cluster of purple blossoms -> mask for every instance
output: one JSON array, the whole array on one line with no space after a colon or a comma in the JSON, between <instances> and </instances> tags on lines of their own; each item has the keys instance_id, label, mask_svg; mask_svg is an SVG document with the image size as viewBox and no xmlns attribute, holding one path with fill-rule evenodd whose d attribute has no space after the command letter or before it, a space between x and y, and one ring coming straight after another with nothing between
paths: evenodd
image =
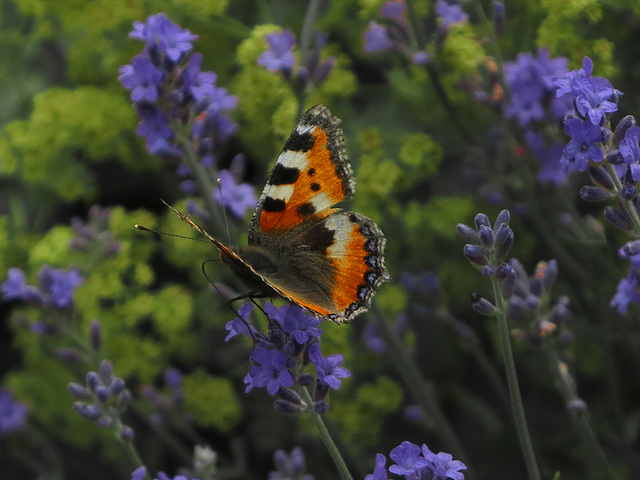
<instances>
[{"instance_id":1,"label":"cluster of purple blossoms","mask_svg":"<svg viewBox=\"0 0 640 480\"><path fill-rule=\"evenodd\" d=\"M78 270L74 269L67 271L44 265L38 273L38 287L27 285L24 272L16 267L8 270L8 279L2 285L2 292L4 300L21 300L29 304L41 307L52 307L61 310L65 310L73 307L73 293L76 287L82 283L83 279Z\"/></svg>"},{"instance_id":2,"label":"cluster of purple blossoms","mask_svg":"<svg viewBox=\"0 0 640 480\"><path fill-rule=\"evenodd\" d=\"M151 415L151 420L157 424L162 424L166 420L167 414L170 409L179 409L184 403L184 392L182 386L182 375L176 368L168 368L165 372L164 379L165 385L169 387L170 393L168 397L162 394L150 386L141 386L140 391L141 395L149 401L153 408ZM183 416L182 421L190 422L191 418L188 416Z\"/></svg>"},{"instance_id":3,"label":"cluster of purple blossoms","mask_svg":"<svg viewBox=\"0 0 640 480\"><path fill-rule=\"evenodd\" d=\"M424 443L422 447L407 441L391 450L389 455L395 463L388 468L389 472L397 475L401 475L407 480L464 480L464 474L460 471L466 469L465 465L457 460L453 460L452 455L444 452L434 453ZM364 480L387 480L386 459L383 454L377 454L376 457L374 473L366 476Z\"/></svg>"},{"instance_id":4,"label":"cluster of purple blossoms","mask_svg":"<svg viewBox=\"0 0 640 480\"><path fill-rule=\"evenodd\" d=\"M372 20L364 34L364 52L375 53L388 51L401 53L407 56L416 65L426 65L430 60L429 54L423 50L418 50L415 41L415 35L405 18L406 5L404 1L386 1L380 10L381 17L385 20L384 25ZM451 26L460 23L467 21L467 16L457 1L438 0L436 4L436 13L440 21L440 29L438 33L438 37L441 42Z\"/></svg>"},{"instance_id":5,"label":"cluster of purple blossoms","mask_svg":"<svg viewBox=\"0 0 640 480\"><path fill-rule=\"evenodd\" d=\"M309 314L299 306L292 304L287 304L278 308L267 302L264 309L269 321L269 335L258 332L247 320L253 308L253 304L245 304L239 309L238 317L226 324L228 332L225 342L239 334L254 340L255 348L251 354L251 366L244 380L247 393L256 387L265 387L268 393L279 397L275 403L275 408L281 412L295 414L304 412L312 408L317 413L323 414L330 408L326 399L330 388L337 389L341 386L341 379L350 376L350 372L345 368L340 366L343 360L342 355L336 354L323 357L318 337L323 333L318 327L320 320ZM315 379L314 406L309 407L292 387L296 384L304 388L312 385ZM311 373L299 371L309 362L315 367L316 374L315 378Z\"/></svg>"},{"instance_id":6,"label":"cluster of purple blossoms","mask_svg":"<svg viewBox=\"0 0 640 480\"><path fill-rule=\"evenodd\" d=\"M458 235L467 242L463 249L464 254L471 262L479 267L483 276L493 277L499 281L503 297L508 299L513 294L516 280L516 273L513 267L504 261L514 241L514 234L509 226L510 212L505 209L500 212L492 226L487 216L482 213L477 214L474 220L475 228L459 223L456 228ZM484 315L493 315L497 308L488 300L475 294L472 298L472 305L475 310Z\"/></svg>"},{"instance_id":7,"label":"cluster of purple blossoms","mask_svg":"<svg viewBox=\"0 0 640 480\"><path fill-rule=\"evenodd\" d=\"M504 64L505 79L510 91L510 99L504 110L505 117L515 119L525 130L525 141L542 166L539 176L541 181L559 184L565 180L565 172L559 162L562 152L563 144L560 140L548 141L542 133L544 124L556 124L573 110L572 100L569 95L556 96L556 89L554 85L554 79L567 73L567 58L550 58L547 48L541 48L536 58L527 52L519 54L515 62L508 62Z\"/></svg>"},{"instance_id":8,"label":"cluster of purple blossoms","mask_svg":"<svg viewBox=\"0 0 640 480\"><path fill-rule=\"evenodd\" d=\"M145 466L141 466L132 473L131 480L144 480L147 476L147 470ZM177 475L172 478L168 476L162 472L158 472L158 476L153 480L198 480L196 479L192 479L184 475Z\"/></svg>"},{"instance_id":9,"label":"cluster of purple blossoms","mask_svg":"<svg viewBox=\"0 0 640 480\"><path fill-rule=\"evenodd\" d=\"M114 428L123 441L130 441L133 437L133 430L128 426L121 424L120 416L126 408L131 397L131 393L126 387L124 380L114 376L111 363L107 360L103 360L99 367L98 372L91 371L87 373L85 386L75 383L69 383L67 387L70 393L79 400L73 403L73 408L83 417L94 421L97 426L103 428L109 427Z\"/></svg>"},{"instance_id":10,"label":"cluster of purple blossoms","mask_svg":"<svg viewBox=\"0 0 640 480\"><path fill-rule=\"evenodd\" d=\"M280 72L286 79L294 80L297 88L305 89L311 86L317 86L324 82L332 70L335 60L332 56L327 58L324 62L320 62L322 48L326 45L327 37L323 32L316 35L314 47L304 60L304 64L300 65L298 69L294 71L296 61L293 51L297 40L289 29L271 33L265 36L269 48L259 56L257 63L271 72Z\"/></svg>"},{"instance_id":11,"label":"cluster of purple blossoms","mask_svg":"<svg viewBox=\"0 0 640 480\"><path fill-rule=\"evenodd\" d=\"M309 474L305 474L305 460L303 450L299 447L295 447L289 455L283 450L277 450L274 454L274 464L276 468L276 471L270 472L268 478L270 480L314 480L313 476Z\"/></svg>"},{"instance_id":12,"label":"cluster of purple blossoms","mask_svg":"<svg viewBox=\"0 0 640 480\"><path fill-rule=\"evenodd\" d=\"M619 252L621 256L630 260L631 264L627 277L622 279L617 286L617 291L611 301L611 306L616 308L621 314L626 314L630 304L640 304L640 246L637 240L627 243Z\"/></svg>"},{"instance_id":13,"label":"cluster of purple blossoms","mask_svg":"<svg viewBox=\"0 0 640 480\"><path fill-rule=\"evenodd\" d=\"M509 263L514 269L516 273L516 280L513 294L506 311L507 317L523 326L512 331L512 335L522 338L535 345L541 345L544 339L552 336L566 342L571 338L568 326L572 318L567 297L560 297L554 305L550 307L549 291L557 276L558 271L557 262L553 260L538 263L532 276L528 276L524 268L517 259L511 259Z\"/></svg>"},{"instance_id":14,"label":"cluster of purple blossoms","mask_svg":"<svg viewBox=\"0 0 640 480\"><path fill-rule=\"evenodd\" d=\"M11 432L22 428L24 425L27 412L27 406L19 402L16 402L11 391L3 388L0 391L0 439Z\"/></svg>"},{"instance_id":15,"label":"cluster of purple blossoms","mask_svg":"<svg viewBox=\"0 0 640 480\"><path fill-rule=\"evenodd\" d=\"M225 88L216 86L216 73L200 70L203 58L200 53L191 53L196 35L169 20L163 12L148 18L145 23L135 22L130 37L145 43L142 53L133 58L132 63L121 67L119 80L125 88L131 91L131 96L141 120L135 133L146 138L146 145L150 153L169 159L181 160L195 156L201 163L202 168L211 174L213 179L217 178L216 155L222 145L235 131L237 126L225 112L235 109L237 105L237 97L229 94ZM188 180L192 174L190 166L181 162L177 169L180 176L187 179L180 185L188 193L195 193L198 184ZM185 154L185 149L191 150L191 154Z\"/></svg>"},{"instance_id":16,"label":"cluster of purple blossoms","mask_svg":"<svg viewBox=\"0 0 640 480\"><path fill-rule=\"evenodd\" d=\"M572 138L564 148L560 162L565 172L572 168L579 171L586 171L590 164L601 163L605 157L604 146L610 138L611 132L609 128L609 116L618 110L617 102L622 93L614 88L608 80L604 78L592 76L593 64L589 58L585 57L582 64L582 68L567 73L555 79L554 84L557 88L556 97L570 96L575 106L574 112L566 117L564 121L565 132Z\"/></svg>"},{"instance_id":17,"label":"cluster of purple blossoms","mask_svg":"<svg viewBox=\"0 0 640 480\"><path fill-rule=\"evenodd\" d=\"M97 250L102 252L106 256L114 255L120 250L120 244L114 239L113 234L109 231L110 215L110 209L102 208L96 204L89 209L88 219L86 223L78 217L73 217L71 221L71 225L76 235L69 243L69 247L76 250L93 251Z\"/></svg>"}]
</instances>

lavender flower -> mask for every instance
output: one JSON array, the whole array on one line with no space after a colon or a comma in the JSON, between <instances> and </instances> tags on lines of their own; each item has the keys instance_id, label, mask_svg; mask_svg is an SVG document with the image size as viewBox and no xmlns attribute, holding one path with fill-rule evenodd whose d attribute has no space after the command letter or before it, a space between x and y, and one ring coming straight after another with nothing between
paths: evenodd
<instances>
[{"instance_id":1,"label":"lavender flower","mask_svg":"<svg viewBox=\"0 0 640 480\"><path fill-rule=\"evenodd\" d=\"M375 461L375 466L373 474L368 474L365 478L365 480L388 480L386 473L386 459L384 455L377 453Z\"/></svg>"},{"instance_id":2,"label":"lavender flower","mask_svg":"<svg viewBox=\"0 0 640 480\"><path fill-rule=\"evenodd\" d=\"M6 389L0 389L0 439L11 432L22 428L24 425L27 412L27 406L14 400L12 392Z\"/></svg>"},{"instance_id":3,"label":"lavender flower","mask_svg":"<svg viewBox=\"0 0 640 480\"><path fill-rule=\"evenodd\" d=\"M111 363L107 360L103 360L99 367L98 372L91 371L87 373L84 386L77 383L69 383L67 387L70 393L79 400L73 403L73 408L83 417L94 421L97 426L102 428L109 427L115 428L122 441L130 441L133 437L133 430L129 427L122 424L119 418L126 408L131 396L130 392L126 387L124 380L114 376Z\"/></svg>"},{"instance_id":4,"label":"lavender flower","mask_svg":"<svg viewBox=\"0 0 640 480\"><path fill-rule=\"evenodd\" d=\"M464 480L464 474L459 470L465 470L466 466L461 462L453 459L451 455L445 452L433 453L425 444L421 447L405 440L400 446L396 447L390 452L390 457L397 463L389 467L389 472L399 475L403 475L407 478L423 480ZM380 467L384 465L384 456L379 453L376 457L376 465L377 475L367 476L373 480L385 480L383 471Z\"/></svg>"},{"instance_id":5,"label":"lavender flower","mask_svg":"<svg viewBox=\"0 0 640 480\"><path fill-rule=\"evenodd\" d=\"M625 162L629 165L632 178L634 182L640 180L640 148L639 144L640 138L640 127L632 126L626 130L624 138L619 145L619 151Z\"/></svg>"},{"instance_id":6,"label":"lavender flower","mask_svg":"<svg viewBox=\"0 0 640 480\"><path fill-rule=\"evenodd\" d=\"M213 195L215 200L221 205L227 206L236 218L242 219L248 210L252 211L257 206L257 199L254 187L246 183L237 183L232 173L228 170L222 170L219 172L220 184L220 188L214 190Z\"/></svg>"},{"instance_id":7,"label":"lavender flower","mask_svg":"<svg viewBox=\"0 0 640 480\"><path fill-rule=\"evenodd\" d=\"M163 77L163 73L153 65L147 56L141 55L137 55L132 61L130 65L121 66L119 70L120 72L119 80L125 88L131 90L131 101L136 102L144 101L155 102L158 98L158 92L160 83Z\"/></svg>"},{"instance_id":8,"label":"lavender flower","mask_svg":"<svg viewBox=\"0 0 640 480\"><path fill-rule=\"evenodd\" d=\"M267 43L269 44L269 49L261 54L257 61L258 65L262 66L273 72L281 71L286 77L290 74L294 65L295 59L292 51L296 41L294 36L290 30L283 30L285 31L272 33L266 36Z\"/></svg>"},{"instance_id":9,"label":"lavender flower","mask_svg":"<svg viewBox=\"0 0 640 480\"><path fill-rule=\"evenodd\" d=\"M600 127L588 121L584 121L578 118L566 119L564 123L567 134L571 136L570 142L564 147L563 154L560 161L565 173L572 167L579 171L585 171L589 165L589 161L600 162L605 158L600 145L602 141L602 133Z\"/></svg>"},{"instance_id":10,"label":"lavender flower","mask_svg":"<svg viewBox=\"0 0 640 480\"><path fill-rule=\"evenodd\" d=\"M621 257L627 258L631 261L631 265L627 277L622 279L618 284L616 293L609 304L616 308L621 314L626 315L630 304L640 304L640 254L628 255L622 248L619 252Z\"/></svg>"},{"instance_id":11,"label":"lavender flower","mask_svg":"<svg viewBox=\"0 0 640 480\"><path fill-rule=\"evenodd\" d=\"M276 470L269 473L268 480L314 480L313 476L308 474L304 474L305 466L305 460L303 450L299 447L295 447L289 455L283 450L277 450L274 454L274 463Z\"/></svg>"},{"instance_id":12,"label":"lavender flower","mask_svg":"<svg viewBox=\"0 0 640 480\"><path fill-rule=\"evenodd\" d=\"M148 18L146 23L134 22L134 30L128 35L132 38L146 42L146 50L153 52L160 51L163 55L174 64L178 63L193 47L192 42L198 38L188 30L184 29L169 20L164 13L159 13Z\"/></svg>"},{"instance_id":13,"label":"lavender flower","mask_svg":"<svg viewBox=\"0 0 640 480\"><path fill-rule=\"evenodd\" d=\"M374 21L370 21L369 28L364 33L364 51L370 53L374 53L392 50L394 46L387 32L387 29L383 26Z\"/></svg>"},{"instance_id":14,"label":"lavender flower","mask_svg":"<svg viewBox=\"0 0 640 480\"><path fill-rule=\"evenodd\" d=\"M322 356L319 343L314 343L309 349L309 358L317 370L318 381L323 383L334 389L338 389L341 384L341 378L348 378L351 374L348 370L340 366L343 360L343 356L338 354L329 355L326 359Z\"/></svg>"},{"instance_id":15,"label":"lavender flower","mask_svg":"<svg viewBox=\"0 0 640 480\"><path fill-rule=\"evenodd\" d=\"M68 271L57 269L44 265L38 273L39 284L38 288L27 285L24 273L19 269L13 268L8 271L8 279L2 286L3 297L8 300L18 299L37 306L50 307L65 309L72 307L73 303L73 291L83 280L76 268Z\"/></svg>"},{"instance_id":16,"label":"lavender flower","mask_svg":"<svg viewBox=\"0 0 640 480\"><path fill-rule=\"evenodd\" d=\"M442 0L438 0L436 4L436 10L437 14L441 19L441 29L448 30L453 25L467 21L468 17L459 4L453 0L452 1Z\"/></svg>"},{"instance_id":17,"label":"lavender flower","mask_svg":"<svg viewBox=\"0 0 640 480\"><path fill-rule=\"evenodd\" d=\"M395 463L389 467L389 472L399 475L411 476L428 465L427 460L421 456L421 449L419 446L405 440L402 444L392 449L389 455Z\"/></svg>"},{"instance_id":18,"label":"lavender flower","mask_svg":"<svg viewBox=\"0 0 640 480\"><path fill-rule=\"evenodd\" d=\"M287 356L282 352L275 350L271 350L263 347L259 347L252 352L251 357L252 365L244 381L247 386L244 393L247 393L255 387L266 387L269 394L275 395L281 387L289 387L293 385L293 378L288 368Z\"/></svg>"}]
</instances>

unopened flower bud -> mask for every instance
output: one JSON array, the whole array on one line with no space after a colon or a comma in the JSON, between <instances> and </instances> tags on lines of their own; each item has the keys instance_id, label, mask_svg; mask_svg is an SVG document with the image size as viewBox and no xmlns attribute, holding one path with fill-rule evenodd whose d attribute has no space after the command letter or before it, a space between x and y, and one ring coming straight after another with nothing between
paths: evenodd
<instances>
[{"instance_id":1,"label":"unopened flower bud","mask_svg":"<svg viewBox=\"0 0 640 480\"><path fill-rule=\"evenodd\" d=\"M606 189L614 189L614 184L612 178L604 167L599 167L589 166L588 170L591 178L594 184L599 185Z\"/></svg>"},{"instance_id":2,"label":"unopened flower bud","mask_svg":"<svg viewBox=\"0 0 640 480\"><path fill-rule=\"evenodd\" d=\"M627 130L631 127L636 125L635 118L631 115L627 115L619 122L615 129L613 141L613 144L617 146L624 138Z\"/></svg>"},{"instance_id":3,"label":"unopened flower bud","mask_svg":"<svg viewBox=\"0 0 640 480\"><path fill-rule=\"evenodd\" d=\"M134 432L132 428L128 426L125 425L120 432L120 438L125 442L130 442L134 437Z\"/></svg>"},{"instance_id":4,"label":"unopened flower bud","mask_svg":"<svg viewBox=\"0 0 640 480\"><path fill-rule=\"evenodd\" d=\"M90 392L86 390L83 386L72 382L67 385L68 390L72 395L81 400L90 400L93 398Z\"/></svg>"},{"instance_id":5,"label":"unopened flower bud","mask_svg":"<svg viewBox=\"0 0 640 480\"><path fill-rule=\"evenodd\" d=\"M606 206L604 210L605 216L609 222L618 228L625 231L629 231L632 227L632 223L630 219L626 213L620 210L614 208L610 206Z\"/></svg>"},{"instance_id":6,"label":"unopened flower bud","mask_svg":"<svg viewBox=\"0 0 640 480\"><path fill-rule=\"evenodd\" d=\"M480 237L478 233L470 227L464 224L457 224L456 228L458 235L467 243L476 245L481 243Z\"/></svg>"},{"instance_id":7,"label":"unopened flower bud","mask_svg":"<svg viewBox=\"0 0 640 480\"><path fill-rule=\"evenodd\" d=\"M624 163L624 158L618 149L613 149L607 153L606 158L607 162L613 165L620 165L620 164Z\"/></svg>"},{"instance_id":8,"label":"unopened flower bud","mask_svg":"<svg viewBox=\"0 0 640 480\"><path fill-rule=\"evenodd\" d=\"M496 308L492 303L483 297L479 296L477 294L472 296L472 307L479 313L483 315L489 316L493 316L495 314Z\"/></svg>"},{"instance_id":9,"label":"unopened flower bud","mask_svg":"<svg viewBox=\"0 0 640 480\"><path fill-rule=\"evenodd\" d=\"M630 241L623 246L623 251L627 256L631 256L636 255L640 253L640 240L635 239L637 240Z\"/></svg>"},{"instance_id":10,"label":"unopened flower bud","mask_svg":"<svg viewBox=\"0 0 640 480\"><path fill-rule=\"evenodd\" d=\"M489 247L493 246L494 242L494 235L493 231L490 227L485 225L481 225L478 229L479 236L482 243L485 247Z\"/></svg>"},{"instance_id":11,"label":"unopened flower bud","mask_svg":"<svg viewBox=\"0 0 640 480\"><path fill-rule=\"evenodd\" d=\"M299 414L305 411L302 407L286 400L281 399L277 399L274 404L274 408L278 411L285 414Z\"/></svg>"},{"instance_id":12,"label":"unopened flower bud","mask_svg":"<svg viewBox=\"0 0 640 480\"><path fill-rule=\"evenodd\" d=\"M319 401L314 404L314 412L320 415L326 414L329 409L329 403L326 401Z\"/></svg>"},{"instance_id":13,"label":"unopened flower bud","mask_svg":"<svg viewBox=\"0 0 640 480\"><path fill-rule=\"evenodd\" d=\"M591 202L600 202L609 200L614 197L611 192L600 187L592 186L586 185L588 186L582 186L579 192L581 198L586 201Z\"/></svg>"},{"instance_id":14,"label":"unopened flower bud","mask_svg":"<svg viewBox=\"0 0 640 480\"><path fill-rule=\"evenodd\" d=\"M488 226L486 227L491 227L491 225L488 218L486 214L482 213L478 213L474 219L474 223L475 223L477 229L478 229L483 225Z\"/></svg>"},{"instance_id":15,"label":"unopened flower bud","mask_svg":"<svg viewBox=\"0 0 640 480\"><path fill-rule=\"evenodd\" d=\"M484 257L483 249L480 245L476 245L466 244L463 249L464 255L471 261L479 265L484 265L488 262L485 256Z\"/></svg>"}]
</instances>

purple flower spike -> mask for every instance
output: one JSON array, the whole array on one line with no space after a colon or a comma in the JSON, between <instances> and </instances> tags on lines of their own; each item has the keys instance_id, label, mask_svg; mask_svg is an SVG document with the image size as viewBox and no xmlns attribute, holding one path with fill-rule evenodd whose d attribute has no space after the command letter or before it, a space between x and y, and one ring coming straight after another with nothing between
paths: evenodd
<instances>
[{"instance_id":1,"label":"purple flower spike","mask_svg":"<svg viewBox=\"0 0 640 480\"><path fill-rule=\"evenodd\" d=\"M373 21L371 21L368 28L364 33L364 51L370 53L375 53L393 49L393 44L385 27Z\"/></svg>"},{"instance_id":2,"label":"purple flower spike","mask_svg":"<svg viewBox=\"0 0 640 480\"><path fill-rule=\"evenodd\" d=\"M131 100L134 102L145 100L149 102L155 102L158 97L158 86L163 77L162 72L152 64L148 57L144 55L138 55L132 59L132 64L121 66L119 70L120 72L119 80L126 89L131 90Z\"/></svg>"},{"instance_id":3,"label":"purple flower spike","mask_svg":"<svg viewBox=\"0 0 640 480\"><path fill-rule=\"evenodd\" d=\"M246 183L237 183L231 172L227 170L220 170L219 175L221 188L216 188L213 193L214 199L221 205L228 207L235 217L240 219L244 217L247 211L255 208L257 204L257 199L254 187Z\"/></svg>"},{"instance_id":4,"label":"purple flower spike","mask_svg":"<svg viewBox=\"0 0 640 480\"><path fill-rule=\"evenodd\" d=\"M634 126L626 130L624 139L619 143L619 151L626 163L630 165L631 172L633 180L636 181L640 180L640 148L639 144L640 138L640 127Z\"/></svg>"},{"instance_id":5,"label":"purple flower spike","mask_svg":"<svg viewBox=\"0 0 640 480\"><path fill-rule=\"evenodd\" d=\"M128 35L132 38L144 41L149 48L157 48L166 54L167 58L174 63L178 63L193 47L192 42L198 38L198 36L185 29L184 30L178 25L169 20L163 12L149 17L146 23L134 22L134 30Z\"/></svg>"},{"instance_id":6,"label":"purple flower spike","mask_svg":"<svg viewBox=\"0 0 640 480\"><path fill-rule=\"evenodd\" d=\"M287 76L292 70L295 60L292 50L295 44L295 37L289 29L284 31L271 33L265 37L269 45L269 49L261 54L257 61L258 65L265 67L272 72L280 71Z\"/></svg>"}]
</instances>

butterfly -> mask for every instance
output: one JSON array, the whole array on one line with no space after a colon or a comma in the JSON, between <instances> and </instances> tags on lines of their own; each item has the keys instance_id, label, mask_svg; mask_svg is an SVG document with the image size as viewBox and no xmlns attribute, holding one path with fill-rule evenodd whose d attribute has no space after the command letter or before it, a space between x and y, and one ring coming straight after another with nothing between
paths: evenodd
<instances>
[{"instance_id":1,"label":"butterfly","mask_svg":"<svg viewBox=\"0 0 640 480\"><path fill-rule=\"evenodd\" d=\"M308 310L317 316L326 318L337 323L348 323L355 317L369 309L373 297L383 282L390 280L384 261L385 237L377 225L363 214L332 208L335 204L355 194L355 177L346 153L339 121L324 105L316 105L303 115L286 142L269 177L252 217L248 233L248 245L230 248L184 215L171 207L178 216L209 239L219 251L221 258L246 285L250 289L246 297L281 297Z\"/></svg>"}]
</instances>

